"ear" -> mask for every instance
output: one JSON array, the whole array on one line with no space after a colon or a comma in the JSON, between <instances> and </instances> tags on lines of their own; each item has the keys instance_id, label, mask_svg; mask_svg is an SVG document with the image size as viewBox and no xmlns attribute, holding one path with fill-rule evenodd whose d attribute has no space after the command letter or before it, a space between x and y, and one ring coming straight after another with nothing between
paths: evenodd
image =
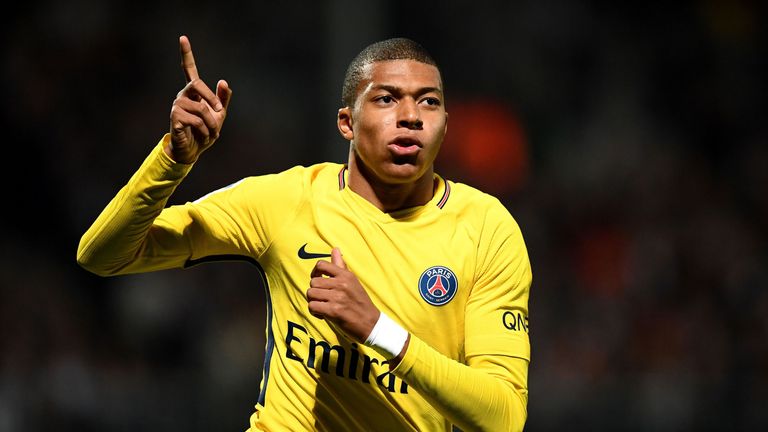
<instances>
[{"instance_id":1,"label":"ear","mask_svg":"<svg viewBox=\"0 0 768 432\"><path fill-rule=\"evenodd\" d=\"M448 122L449 116L448 112L445 112L445 117L444 132L444 136L447 132L448 126Z\"/></svg>"},{"instance_id":2,"label":"ear","mask_svg":"<svg viewBox=\"0 0 768 432\"><path fill-rule=\"evenodd\" d=\"M348 106L343 108L339 109L337 119L337 126L340 133L346 140L350 141L354 138L353 125L351 110Z\"/></svg>"}]
</instances>

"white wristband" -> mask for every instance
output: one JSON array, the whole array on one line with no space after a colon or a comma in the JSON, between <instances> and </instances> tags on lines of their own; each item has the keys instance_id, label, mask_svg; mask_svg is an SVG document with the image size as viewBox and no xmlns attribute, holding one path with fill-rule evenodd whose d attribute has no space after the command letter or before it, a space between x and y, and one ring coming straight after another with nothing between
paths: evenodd
<instances>
[{"instance_id":1,"label":"white wristband","mask_svg":"<svg viewBox=\"0 0 768 432\"><path fill-rule=\"evenodd\" d=\"M372 348L389 360L399 355L403 348L408 338L408 332L382 312L378 320L364 344Z\"/></svg>"}]
</instances>

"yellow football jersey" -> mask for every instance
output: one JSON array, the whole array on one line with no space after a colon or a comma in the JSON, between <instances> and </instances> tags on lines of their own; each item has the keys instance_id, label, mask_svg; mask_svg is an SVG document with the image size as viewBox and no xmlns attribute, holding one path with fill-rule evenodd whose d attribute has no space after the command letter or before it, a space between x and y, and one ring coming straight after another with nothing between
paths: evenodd
<instances>
[{"instance_id":1,"label":"yellow football jersey","mask_svg":"<svg viewBox=\"0 0 768 432\"><path fill-rule=\"evenodd\" d=\"M253 430L288 431L314 430L333 431L451 431L451 424L489 413L469 411L449 419L434 407L473 402L461 399L461 387L473 384L444 362L469 364L489 357L526 369L515 376L514 387L521 390L527 402L527 362L531 359L528 332L528 298L532 272L520 229L499 200L463 184L453 183L435 175L435 196L425 205L386 214L347 187L345 165L328 163L293 168L281 173L247 178L193 202L163 209L167 196L146 198L161 188L170 196L174 182L180 182L187 170L166 157L159 147L83 238L78 257L84 263L93 250L109 251L101 266L103 274L118 274L194 265L201 262L238 259L248 260L261 269L267 289L267 341L262 382L251 424ZM319 258L329 260L332 247L339 247L349 270L355 274L376 306L411 333L411 344L401 364L391 372L386 360L372 349L351 341L325 321L308 313L306 294L313 266ZM123 224L123 235L140 243L139 253L108 242L114 231L104 227ZM457 392L456 401L435 402L435 393ZM130 223L117 223L121 207L130 207ZM409 372L424 390L423 396L406 382ZM472 389L493 398L495 389ZM441 376L427 377L424 370L444 371Z\"/></svg>"}]
</instances>

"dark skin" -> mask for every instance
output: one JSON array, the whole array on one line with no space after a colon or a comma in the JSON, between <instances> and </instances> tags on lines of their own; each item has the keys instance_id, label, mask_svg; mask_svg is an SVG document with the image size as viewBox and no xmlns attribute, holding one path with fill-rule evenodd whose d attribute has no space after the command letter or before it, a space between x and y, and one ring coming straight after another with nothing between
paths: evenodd
<instances>
[{"instance_id":1,"label":"dark skin","mask_svg":"<svg viewBox=\"0 0 768 432\"><path fill-rule=\"evenodd\" d=\"M379 318L380 312L373 303L355 275L348 269L343 259L339 248L333 248L331 261L319 260L316 264L311 273L310 287L307 291L308 309L312 315L329 321L351 339L362 344L366 340Z\"/></svg>"},{"instance_id":2,"label":"dark skin","mask_svg":"<svg viewBox=\"0 0 768 432\"><path fill-rule=\"evenodd\" d=\"M341 135L351 143L348 163L350 188L385 213L425 204L434 196L433 165L447 129L447 114L444 107L441 77L437 67L412 60L393 60L370 63L364 69L365 75L358 87L357 96L354 106L341 108L338 114L337 125Z\"/></svg>"},{"instance_id":3,"label":"dark skin","mask_svg":"<svg viewBox=\"0 0 768 432\"><path fill-rule=\"evenodd\" d=\"M227 82L223 80L218 81L215 93L200 79L189 40L186 36L181 36L179 40L181 59L181 65L185 75L187 84L178 94L172 105L170 120L171 141L164 149L166 154L176 162L188 164L194 163L204 151L208 149L218 138L225 119L232 92Z\"/></svg>"},{"instance_id":4,"label":"dark skin","mask_svg":"<svg viewBox=\"0 0 768 432\"><path fill-rule=\"evenodd\" d=\"M426 204L434 194L433 165L447 128L447 114L444 108L441 77L436 67L411 60L373 62L365 67L365 77L358 87L358 95L354 106L341 108L336 119L341 136L350 141L349 170L349 188L384 212L388 212ZM175 162L191 164L219 138L233 92L226 81L218 80L215 93L200 79L189 40L185 35L179 39L182 66L187 83L174 100L171 112L170 130L171 140L164 150ZM326 320L352 340L362 344L367 339L381 314L353 272L348 269L339 248L333 248L331 261L318 260L310 275L310 286L306 293L308 310L314 316ZM410 342L410 334L403 349L389 364L392 369L400 362Z\"/></svg>"}]
</instances>

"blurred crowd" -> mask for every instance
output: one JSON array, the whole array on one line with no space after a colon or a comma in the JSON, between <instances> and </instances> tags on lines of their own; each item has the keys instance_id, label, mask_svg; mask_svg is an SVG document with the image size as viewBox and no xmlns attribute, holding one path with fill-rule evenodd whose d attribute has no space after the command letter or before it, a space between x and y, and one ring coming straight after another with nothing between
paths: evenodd
<instances>
[{"instance_id":1,"label":"blurred crowd","mask_svg":"<svg viewBox=\"0 0 768 432\"><path fill-rule=\"evenodd\" d=\"M0 271L0 431L245 430L258 393L264 352L265 296L257 268L241 263L208 264L187 269L103 279L78 268L74 256L80 236L166 131L171 102L184 83L177 52L178 35L189 34L203 80L227 79L235 92L221 139L201 160L171 200L179 204L240 179L325 160L344 162L346 142L334 131L343 71L355 52L374 40L403 35L421 42L442 64L450 116L448 137L436 170L450 179L479 187L500 197L522 227L535 275L530 300L532 353L528 430L727 431L768 430L768 127L767 7L762 2L715 0L667 4L575 2L442 2L436 5L375 1L365 7L349 0L285 5L225 2L214 8L202 2L154 3L78 1L18 4L13 20L3 27L3 129L6 135Z\"/></svg>"}]
</instances>

